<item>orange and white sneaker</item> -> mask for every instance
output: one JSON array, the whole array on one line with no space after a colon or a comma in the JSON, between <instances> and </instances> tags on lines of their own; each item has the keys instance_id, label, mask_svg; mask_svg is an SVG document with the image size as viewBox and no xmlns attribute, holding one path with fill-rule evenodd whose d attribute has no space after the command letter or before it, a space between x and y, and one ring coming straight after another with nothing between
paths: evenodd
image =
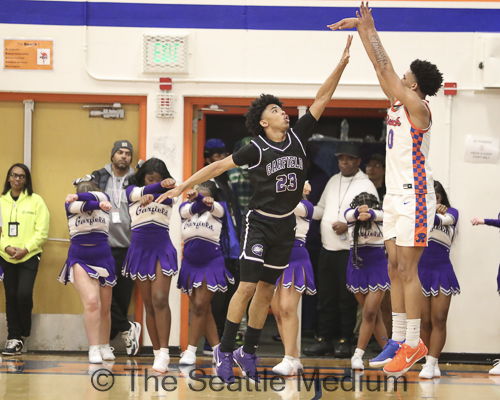
<instances>
[{"instance_id":1,"label":"orange and white sneaker","mask_svg":"<svg viewBox=\"0 0 500 400\"><path fill-rule=\"evenodd\" d=\"M428 350L427 348L420 338L418 347L414 349L405 343L397 350L396 355L389 363L384 366L384 372L389 375L400 375L406 372L418 361L423 358L427 354Z\"/></svg>"}]
</instances>

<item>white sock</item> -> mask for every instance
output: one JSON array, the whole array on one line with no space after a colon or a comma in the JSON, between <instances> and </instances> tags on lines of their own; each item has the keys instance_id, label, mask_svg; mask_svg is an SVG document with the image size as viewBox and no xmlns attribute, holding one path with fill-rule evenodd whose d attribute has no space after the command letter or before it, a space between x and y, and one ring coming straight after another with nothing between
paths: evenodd
<instances>
[{"instance_id":1,"label":"white sock","mask_svg":"<svg viewBox=\"0 0 500 400\"><path fill-rule=\"evenodd\" d=\"M100 346L101 345L92 345L94 346L89 346L89 351L94 350L99 350Z\"/></svg>"},{"instance_id":2,"label":"white sock","mask_svg":"<svg viewBox=\"0 0 500 400\"><path fill-rule=\"evenodd\" d=\"M197 348L196 346L188 345L187 351L190 351L196 354Z\"/></svg>"},{"instance_id":3,"label":"white sock","mask_svg":"<svg viewBox=\"0 0 500 400\"><path fill-rule=\"evenodd\" d=\"M212 349L215 353L216 350L220 345L220 343L212 347Z\"/></svg>"},{"instance_id":4,"label":"white sock","mask_svg":"<svg viewBox=\"0 0 500 400\"><path fill-rule=\"evenodd\" d=\"M392 335L392 339L398 342L403 342L406 338L406 331L407 327L406 318L406 313L397 313L393 312L392 315L392 324L393 330Z\"/></svg>"},{"instance_id":5,"label":"white sock","mask_svg":"<svg viewBox=\"0 0 500 400\"><path fill-rule=\"evenodd\" d=\"M426 364L435 366L436 365L437 365L438 360L439 359L432 356L426 356L427 362L426 360Z\"/></svg>"},{"instance_id":6,"label":"white sock","mask_svg":"<svg viewBox=\"0 0 500 400\"><path fill-rule=\"evenodd\" d=\"M354 355L354 357L362 358L365 352L366 351L358 348L356 348Z\"/></svg>"},{"instance_id":7,"label":"white sock","mask_svg":"<svg viewBox=\"0 0 500 400\"><path fill-rule=\"evenodd\" d=\"M296 363L300 363L300 358L293 358L293 362Z\"/></svg>"},{"instance_id":8,"label":"white sock","mask_svg":"<svg viewBox=\"0 0 500 400\"><path fill-rule=\"evenodd\" d=\"M110 348L109 343L105 344L98 345L100 346L98 347L105 349L105 348L109 348L109 346Z\"/></svg>"},{"instance_id":9,"label":"white sock","mask_svg":"<svg viewBox=\"0 0 500 400\"><path fill-rule=\"evenodd\" d=\"M161 350L154 350L153 348L153 352L155 357L159 355L160 351Z\"/></svg>"},{"instance_id":10,"label":"white sock","mask_svg":"<svg viewBox=\"0 0 500 400\"><path fill-rule=\"evenodd\" d=\"M293 359L295 359L291 356L285 355L284 358L285 359L292 363L293 363Z\"/></svg>"},{"instance_id":11,"label":"white sock","mask_svg":"<svg viewBox=\"0 0 500 400\"><path fill-rule=\"evenodd\" d=\"M418 347L420 336L420 324L421 320L419 319L408 319L407 321L406 332L406 342L404 342L414 349Z\"/></svg>"},{"instance_id":12,"label":"white sock","mask_svg":"<svg viewBox=\"0 0 500 400\"><path fill-rule=\"evenodd\" d=\"M160 348L160 353L167 354L165 355L169 356L169 348Z\"/></svg>"}]
</instances>

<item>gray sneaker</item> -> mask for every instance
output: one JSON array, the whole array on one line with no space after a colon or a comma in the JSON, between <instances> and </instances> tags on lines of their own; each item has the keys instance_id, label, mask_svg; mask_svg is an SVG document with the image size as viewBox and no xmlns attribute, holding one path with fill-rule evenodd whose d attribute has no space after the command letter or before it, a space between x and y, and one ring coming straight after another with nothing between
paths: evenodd
<instances>
[{"instance_id":1,"label":"gray sneaker","mask_svg":"<svg viewBox=\"0 0 500 400\"><path fill-rule=\"evenodd\" d=\"M125 342L126 347L126 351L129 356L135 356L139 349L139 341L141 330L141 325L137 322L131 322L131 328L127 331L122 333L122 337Z\"/></svg>"}]
</instances>

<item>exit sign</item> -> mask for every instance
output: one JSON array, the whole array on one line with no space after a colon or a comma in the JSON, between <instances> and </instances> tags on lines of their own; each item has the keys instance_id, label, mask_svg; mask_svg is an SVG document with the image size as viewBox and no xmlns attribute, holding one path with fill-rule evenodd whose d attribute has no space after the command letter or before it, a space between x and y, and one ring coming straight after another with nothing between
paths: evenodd
<instances>
[{"instance_id":1,"label":"exit sign","mask_svg":"<svg viewBox=\"0 0 500 400\"><path fill-rule=\"evenodd\" d=\"M183 73L187 72L188 44L188 35L144 35L143 40L143 66L144 72L162 72Z\"/></svg>"}]
</instances>

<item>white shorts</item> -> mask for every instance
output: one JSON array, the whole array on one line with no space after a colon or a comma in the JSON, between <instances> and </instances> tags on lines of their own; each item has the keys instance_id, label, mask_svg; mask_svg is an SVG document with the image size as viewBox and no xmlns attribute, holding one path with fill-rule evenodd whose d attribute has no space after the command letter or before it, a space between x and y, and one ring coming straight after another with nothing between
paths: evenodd
<instances>
[{"instance_id":1,"label":"white shorts","mask_svg":"<svg viewBox=\"0 0 500 400\"><path fill-rule=\"evenodd\" d=\"M431 230L434 225L434 221L436 208L436 197L434 192L430 194L406 195L400 195L386 194L383 203L384 216L383 217L383 225L384 241L396 238L396 244L400 246L411 247L426 247L428 238Z\"/></svg>"}]
</instances>

